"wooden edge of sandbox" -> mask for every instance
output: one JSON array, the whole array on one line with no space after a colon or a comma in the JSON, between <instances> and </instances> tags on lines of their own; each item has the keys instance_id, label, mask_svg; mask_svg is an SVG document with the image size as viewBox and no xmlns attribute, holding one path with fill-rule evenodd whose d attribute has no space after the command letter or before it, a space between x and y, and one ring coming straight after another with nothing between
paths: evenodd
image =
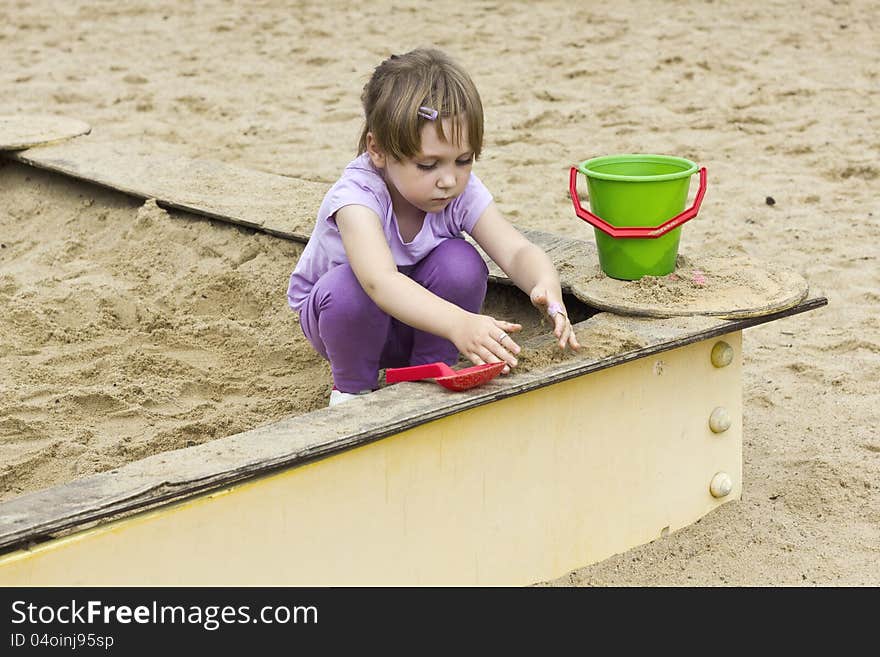
<instances>
[{"instance_id":1,"label":"wooden edge of sandbox","mask_svg":"<svg viewBox=\"0 0 880 657\"><path fill-rule=\"evenodd\" d=\"M576 325L579 337L595 330L597 336L624 332L639 339L639 348L624 347L618 352L595 358L572 357L538 370L497 378L486 385L456 394L429 382L396 384L332 408L326 408L192 447L154 455L110 471L24 495L0 504L0 551L7 552L41 542L60 533L114 517L140 511L343 452L453 414L621 364L819 308L827 304L825 296L815 296L783 311L758 317L730 320L701 316L661 319L639 318L600 313Z\"/></svg>"}]
</instances>

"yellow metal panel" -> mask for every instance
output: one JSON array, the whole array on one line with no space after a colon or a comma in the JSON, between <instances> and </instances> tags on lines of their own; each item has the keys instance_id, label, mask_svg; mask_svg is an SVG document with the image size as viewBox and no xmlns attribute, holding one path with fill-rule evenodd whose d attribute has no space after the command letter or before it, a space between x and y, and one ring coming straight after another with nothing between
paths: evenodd
<instances>
[{"instance_id":1,"label":"yellow metal panel","mask_svg":"<svg viewBox=\"0 0 880 657\"><path fill-rule=\"evenodd\" d=\"M735 350L732 364L718 369L709 356L718 339L707 340L487 404L315 462L113 522L6 555L0 561L0 583L10 585L252 585L527 584L556 577L685 526L741 493L741 332L722 337ZM711 496L708 483L719 470L730 474L733 491L721 500ZM733 420L727 432L712 433L708 417L721 405Z\"/></svg>"}]
</instances>

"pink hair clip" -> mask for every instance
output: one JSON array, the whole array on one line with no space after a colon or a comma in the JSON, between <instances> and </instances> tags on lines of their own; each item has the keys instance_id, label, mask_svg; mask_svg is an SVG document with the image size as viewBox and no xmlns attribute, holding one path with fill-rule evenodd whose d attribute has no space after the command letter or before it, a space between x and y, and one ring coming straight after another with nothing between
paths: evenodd
<instances>
[{"instance_id":1,"label":"pink hair clip","mask_svg":"<svg viewBox=\"0 0 880 657\"><path fill-rule=\"evenodd\" d=\"M421 106L418 111L418 115L428 120L435 121L438 115L438 111L429 107L425 106Z\"/></svg>"}]
</instances>

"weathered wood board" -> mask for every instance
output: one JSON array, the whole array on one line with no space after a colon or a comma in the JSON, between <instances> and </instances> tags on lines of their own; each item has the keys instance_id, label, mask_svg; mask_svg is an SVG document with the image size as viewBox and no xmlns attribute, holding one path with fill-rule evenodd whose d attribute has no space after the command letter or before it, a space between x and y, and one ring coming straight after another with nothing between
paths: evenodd
<instances>
[{"instance_id":1,"label":"weathered wood board","mask_svg":"<svg viewBox=\"0 0 880 657\"><path fill-rule=\"evenodd\" d=\"M8 157L33 166L61 173L104 186L144 199L155 199L159 205L191 212L304 242L308 240L326 185L263 172L205 159L194 159L183 157L166 147L135 142L103 142L89 138L12 153Z\"/></svg>"},{"instance_id":2,"label":"weathered wood board","mask_svg":"<svg viewBox=\"0 0 880 657\"><path fill-rule=\"evenodd\" d=\"M80 120L52 115L5 115L0 117L0 151L9 151L27 149L38 145L52 143L87 134L91 131L90 125Z\"/></svg>"},{"instance_id":3,"label":"weathered wood board","mask_svg":"<svg viewBox=\"0 0 880 657\"><path fill-rule=\"evenodd\" d=\"M599 309L620 314L657 317L704 315L732 318L759 316L795 306L808 295L808 285L805 279L794 271L737 254L725 255L679 255L675 271L667 276L657 277L647 276L637 281L616 280L605 275L597 264L580 268L566 276L575 295L584 302Z\"/></svg>"},{"instance_id":4,"label":"weathered wood board","mask_svg":"<svg viewBox=\"0 0 880 657\"><path fill-rule=\"evenodd\" d=\"M809 290L806 280L797 273L782 267L761 262L743 255L693 256L679 255L676 271L665 277L645 277L637 281L616 280L604 274L598 264L598 255L594 243L538 231L523 231L530 240L544 249L560 273L563 290L590 306L615 314L661 318L681 316L715 316L729 319L752 317L781 311L796 305L807 297ZM487 262L492 281L510 283L505 274L475 244Z\"/></svg>"}]
</instances>

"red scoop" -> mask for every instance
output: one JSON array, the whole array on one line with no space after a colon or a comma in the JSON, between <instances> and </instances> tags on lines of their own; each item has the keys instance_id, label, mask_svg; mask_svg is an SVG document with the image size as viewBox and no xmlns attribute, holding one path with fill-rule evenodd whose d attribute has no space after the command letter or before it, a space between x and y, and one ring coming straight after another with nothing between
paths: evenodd
<instances>
[{"instance_id":1,"label":"red scoop","mask_svg":"<svg viewBox=\"0 0 880 657\"><path fill-rule=\"evenodd\" d=\"M435 382L450 390L457 391L462 391L488 382L501 372L505 364L501 362L479 365L462 369L456 371L443 362L434 363L407 367L386 369L386 380L387 384L433 378Z\"/></svg>"}]
</instances>

